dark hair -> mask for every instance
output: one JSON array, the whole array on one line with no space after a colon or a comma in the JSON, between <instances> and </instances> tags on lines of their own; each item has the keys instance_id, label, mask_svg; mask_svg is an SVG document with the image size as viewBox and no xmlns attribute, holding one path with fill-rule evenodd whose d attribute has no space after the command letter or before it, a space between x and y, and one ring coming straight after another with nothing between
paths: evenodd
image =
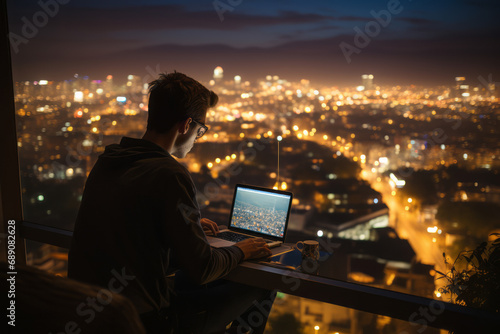
<instances>
[{"instance_id":1,"label":"dark hair","mask_svg":"<svg viewBox=\"0 0 500 334\"><path fill-rule=\"evenodd\" d=\"M190 117L196 120L200 120L209 108L214 107L218 101L218 97L213 91L209 90L197 81L181 73L175 71L172 73L161 73L158 79L149 83L149 93L148 118L147 129L162 133L171 129L177 122L182 121Z\"/></svg>"}]
</instances>

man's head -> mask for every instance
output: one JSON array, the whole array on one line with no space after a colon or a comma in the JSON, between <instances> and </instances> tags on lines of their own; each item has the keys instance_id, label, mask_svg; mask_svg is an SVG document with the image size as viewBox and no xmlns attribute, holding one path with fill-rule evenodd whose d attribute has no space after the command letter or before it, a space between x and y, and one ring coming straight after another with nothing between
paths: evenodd
<instances>
[{"instance_id":1,"label":"man's head","mask_svg":"<svg viewBox=\"0 0 500 334\"><path fill-rule=\"evenodd\" d=\"M197 81L183 74L174 71L173 73L162 73L159 78L149 84L149 90L150 92L148 110L149 110L147 128L158 133L164 133L170 130L178 123L190 118L195 121L204 123L207 110L215 106L218 101L218 97L214 92L209 90Z\"/></svg>"},{"instance_id":2,"label":"man's head","mask_svg":"<svg viewBox=\"0 0 500 334\"><path fill-rule=\"evenodd\" d=\"M205 125L206 113L208 109L215 106L218 101L218 96L213 92L209 90L197 81L183 74L175 72L168 74L164 73L156 80L150 83L149 110L147 129L149 134L154 133L166 138L164 135L175 135L175 140L166 146L169 147L168 151L175 156L182 158L190 151L196 138L203 134L208 129Z\"/></svg>"}]
</instances>

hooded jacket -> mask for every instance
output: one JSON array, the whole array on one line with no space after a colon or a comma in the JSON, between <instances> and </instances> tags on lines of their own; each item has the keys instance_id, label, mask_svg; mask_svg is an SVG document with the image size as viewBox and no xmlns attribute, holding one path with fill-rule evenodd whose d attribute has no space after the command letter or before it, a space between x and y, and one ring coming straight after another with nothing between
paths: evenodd
<instances>
[{"instance_id":1,"label":"hooded jacket","mask_svg":"<svg viewBox=\"0 0 500 334\"><path fill-rule=\"evenodd\" d=\"M125 295L134 303L139 313L164 310L172 307L175 294L171 281L165 277L179 267L194 283L202 284L215 280L227 274L243 259L243 252L236 246L216 249L209 246L200 223L200 212L196 199L196 190L189 172L166 151L158 145L146 140L123 137L120 143L107 146L104 153L100 155L87 180L76 222L69 256L68 277L97 285Z\"/></svg>"}]
</instances>

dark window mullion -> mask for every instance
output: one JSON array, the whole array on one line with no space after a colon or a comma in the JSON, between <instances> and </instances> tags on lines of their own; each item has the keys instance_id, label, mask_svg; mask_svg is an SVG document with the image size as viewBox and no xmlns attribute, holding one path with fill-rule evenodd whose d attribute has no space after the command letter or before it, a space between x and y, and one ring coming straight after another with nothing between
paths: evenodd
<instances>
[{"instance_id":1,"label":"dark window mullion","mask_svg":"<svg viewBox=\"0 0 500 334\"><path fill-rule=\"evenodd\" d=\"M0 30L0 52L3 56L0 59L0 151L0 221L2 245L0 252L0 260L6 261L7 255L6 250L8 227L8 221L15 221L16 241L16 262L26 264L26 252L24 239L21 233L21 223L23 219L19 165L16 128L14 96L11 57L10 53L9 32L7 16L7 9L6 0L0 0L1 11Z\"/></svg>"}]
</instances>

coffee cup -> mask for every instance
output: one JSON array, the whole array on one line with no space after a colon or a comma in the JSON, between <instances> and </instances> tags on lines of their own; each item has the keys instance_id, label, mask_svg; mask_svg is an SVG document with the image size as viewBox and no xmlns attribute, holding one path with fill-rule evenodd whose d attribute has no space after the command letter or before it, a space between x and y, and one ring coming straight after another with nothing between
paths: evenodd
<instances>
[{"instance_id":1,"label":"coffee cup","mask_svg":"<svg viewBox=\"0 0 500 334\"><path fill-rule=\"evenodd\" d=\"M297 242L295 246L293 247L302 253L302 258L303 260L307 259L318 260L319 258L319 242L318 242L314 240L304 240L306 241L301 241Z\"/></svg>"}]
</instances>

